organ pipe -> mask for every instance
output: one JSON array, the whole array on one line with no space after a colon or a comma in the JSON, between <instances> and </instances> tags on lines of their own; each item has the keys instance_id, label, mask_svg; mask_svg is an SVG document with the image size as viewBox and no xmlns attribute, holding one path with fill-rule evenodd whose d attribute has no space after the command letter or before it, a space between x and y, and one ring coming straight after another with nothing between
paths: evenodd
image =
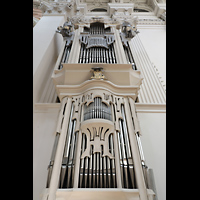
<instances>
[{"instance_id":1,"label":"organ pipe","mask_svg":"<svg viewBox=\"0 0 200 200\"><path fill-rule=\"evenodd\" d=\"M135 175L133 163L133 159L131 154L129 138L128 134L126 118L124 109L124 105L122 103L121 107L121 111L122 117L124 119L119 118L119 122L120 132L119 130L117 134L118 140L119 151L120 165L120 170L121 174L122 186L124 188L136 188L135 177Z\"/></svg>"},{"instance_id":2,"label":"organ pipe","mask_svg":"<svg viewBox=\"0 0 200 200\"><path fill-rule=\"evenodd\" d=\"M77 136L76 131L75 133L76 120L72 120L72 119L74 108L73 103L72 106L70 116L68 130L66 138L65 146L62 163L60 177L60 188L72 188L73 186L74 171L75 155L76 150Z\"/></svg>"},{"instance_id":3,"label":"organ pipe","mask_svg":"<svg viewBox=\"0 0 200 200\"><path fill-rule=\"evenodd\" d=\"M71 46L73 45L68 45L70 46L65 46L65 49L64 49L60 64L58 68L58 69L62 69L63 67L62 63L67 63L69 58L70 50L71 52Z\"/></svg>"},{"instance_id":4,"label":"organ pipe","mask_svg":"<svg viewBox=\"0 0 200 200\"><path fill-rule=\"evenodd\" d=\"M78 63L109 63L113 64L117 63L115 54L113 44L110 45L108 49L100 47L92 47L87 49L84 44L81 44L81 48L79 56L79 60Z\"/></svg>"},{"instance_id":5,"label":"organ pipe","mask_svg":"<svg viewBox=\"0 0 200 200\"><path fill-rule=\"evenodd\" d=\"M99 118L111 120L111 107L106 105L106 104L103 103L100 97L96 97L95 99L94 97L94 102L91 103L87 106L85 103L84 119L85 120L97 118Z\"/></svg>"},{"instance_id":6,"label":"organ pipe","mask_svg":"<svg viewBox=\"0 0 200 200\"><path fill-rule=\"evenodd\" d=\"M101 145L101 152L95 152L94 154L93 147L91 144L90 151L90 158L88 157L81 159L79 178L79 188L116 188L116 180L115 163L114 159L111 159L107 156L102 157L103 153L103 148ZM87 141L86 136L85 134L82 135L81 154L85 151L87 145ZM114 154L114 149L112 133L109 138L109 142L110 152Z\"/></svg>"},{"instance_id":7,"label":"organ pipe","mask_svg":"<svg viewBox=\"0 0 200 200\"><path fill-rule=\"evenodd\" d=\"M48 173L46 187L49 188L50 181L52 173L54 162L56 151L58 143L59 137L60 137L60 133L57 132L56 135L54 143L52 152L50 162L48 168Z\"/></svg>"}]
</instances>

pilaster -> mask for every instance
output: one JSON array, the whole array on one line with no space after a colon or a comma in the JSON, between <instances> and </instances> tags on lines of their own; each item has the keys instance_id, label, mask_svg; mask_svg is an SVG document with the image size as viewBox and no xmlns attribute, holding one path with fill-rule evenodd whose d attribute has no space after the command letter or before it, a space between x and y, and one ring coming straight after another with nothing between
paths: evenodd
<instances>
[{"instance_id":1,"label":"pilaster","mask_svg":"<svg viewBox=\"0 0 200 200\"><path fill-rule=\"evenodd\" d=\"M134 59L136 63L136 66L138 66L142 73L143 77L144 77L143 82L140 88L139 95L139 102L142 103L160 103L162 104L166 102L166 94L164 89L159 79L151 62L138 35L136 35L129 43Z\"/></svg>"},{"instance_id":2,"label":"pilaster","mask_svg":"<svg viewBox=\"0 0 200 200\"><path fill-rule=\"evenodd\" d=\"M61 165L62 161L62 157L64 149L66 135L67 133L67 129L69 121L70 112L71 110L72 100L70 97L66 97L62 100L65 105L67 99L67 104L65 109L64 118L64 119L61 131L60 136L58 143L55 159L55 160L52 173L50 184L48 200L55 200L57 188L58 187L58 183L60 175ZM63 110L59 111L62 112L62 111Z\"/></svg>"}]
</instances>

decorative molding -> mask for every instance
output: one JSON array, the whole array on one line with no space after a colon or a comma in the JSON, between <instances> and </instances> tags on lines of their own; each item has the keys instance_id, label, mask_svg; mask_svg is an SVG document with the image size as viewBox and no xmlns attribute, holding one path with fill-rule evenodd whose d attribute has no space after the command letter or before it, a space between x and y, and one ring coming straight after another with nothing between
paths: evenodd
<instances>
[{"instance_id":1,"label":"decorative molding","mask_svg":"<svg viewBox=\"0 0 200 200\"><path fill-rule=\"evenodd\" d=\"M138 113L166 113L166 104L151 104L139 103L135 103L136 111Z\"/></svg>"},{"instance_id":2,"label":"decorative molding","mask_svg":"<svg viewBox=\"0 0 200 200\"><path fill-rule=\"evenodd\" d=\"M111 159L115 158L114 157L109 151L108 146L108 139L110 134L113 133L114 133L114 125L111 121L103 119L89 119L91 120L87 120L81 123L81 127L82 133L85 133L87 138L87 147L83 153L82 152L81 159L87 157L85 156L90 157L90 150L91 144L93 147L93 153L99 152L100 154L101 152L101 145L103 145L103 155L100 156L104 157L107 156Z\"/></svg>"},{"instance_id":3,"label":"decorative molding","mask_svg":"<svg viewBox=\"0 0 200 200\"><path fill-rule=\"evenodd\" d=\"M48 113L57 111L60 107L60 104L62 103L35 103L34 106L34 111L32 112L36 113L40 113L40 112L44 113Z\"/></svg>"},{"instance_id":4,"label":"decorative molding","mask_svg":"<svg viewBox=\"0 0 200 200\"><path fill-rule=\"evenodd\" d=\"M57 28L56 32L61 34L63 38L63 40L66 40L66 45L67 47L71 45L74 38L74 33L75 35L74 30L74 25L70 22L72 21L67 22L67 21L62 25L64 26L61 26L57 27Z\"/></svg>"},{"instance_id":5,"label":"decorative molding","mask_svg":"<svg viewBox=\"0 0 200 200\"><path fill-rule=\"evenodd\" d=\"M119 95L130 96L134 98L135 99L137 95L138 89L139 91L139 86L120 86L116 85L109 81L101 80L88 80L79 85L58 85L56 86L57 94L59 94L59 96L60 100L67 95L71 96L74 95L79 95L84 93L92 89L98 90L97 89L101 90L103 89L108 91L112 93L112 94Z\"/></svg>"},{"instance_id":6,"label":"decorative molding","mask_svg":"<svg viewBox=\"0 0 200 200\"><path fill-rule=\"evenodd\" d=\"M92 70L93 74L94 75L90 78L92 79L97 79L98 80L99 79L106 80L106 78L103 74L102 72L104 71L102 69L104 68L100 67L95 67L97 68L92 68L91 72Z\"/></svg>"}]
</instances>

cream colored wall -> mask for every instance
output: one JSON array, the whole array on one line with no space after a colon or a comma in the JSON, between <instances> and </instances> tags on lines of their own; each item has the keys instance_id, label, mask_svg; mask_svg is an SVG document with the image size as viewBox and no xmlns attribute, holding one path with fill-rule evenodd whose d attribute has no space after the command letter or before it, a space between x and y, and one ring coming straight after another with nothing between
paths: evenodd
<instances>
[{"instance_id":1,"label":"cream colored wall","mask_svg":"<svg viewBox=\"0 0 200 200\"><path fill-rule=\"evenodd\" d=\"M33 200L40 200L42 196L41 195L43 191L43 190L46 186L47 174L47 168L49 164L55 137L55 133L58 114L60 104L51 104L53 105L48 104L44 105L40 104L42 105L37 105L33 114Z\"/></svg>"},{"instance_id":2,"label":"cream colored wall","mask_svg":"<svg viewBox=\"0 0 200 200\"><path fill-rule=\"evenodd\" d=\"M146 162L146 164L148 167L153 169L154 176L156 187L158 198L158 200L166 200L166 114L165 112L161 113L157 112L140 112L136 114L138 116L142 134L141 139L143 149Z\"/></svg>"}]
</instances>

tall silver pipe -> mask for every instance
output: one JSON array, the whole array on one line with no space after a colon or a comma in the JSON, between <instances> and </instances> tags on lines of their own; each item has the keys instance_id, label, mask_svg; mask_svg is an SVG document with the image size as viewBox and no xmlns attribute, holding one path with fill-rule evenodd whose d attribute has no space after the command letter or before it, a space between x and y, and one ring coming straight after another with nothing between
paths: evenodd
<instances>
[{"instance_id":1,"label":"tall silver pipe","mask_svg":"<svg viewBox=\"0 0 200 200\"><path fill-rule=\"evenodd\" d=\"M109 45L109 51L108 49L109 55L109 59L110 63L113 63L112 58L111 51L111 47Z\"/></svg>"},{"instance_id":2,"label":"tall silver pipe","mask_svg":"<svg viewBox=\"0 0 200 200\"><path fill-rule=\"evenodd\" d=\"M86 48L84 46L83 50L82 63L85 63L85 52Z\"/></svg>"},{"instance_id":3,"label":"tall silver pipe","mask_svg":"<svg viewBox=\"0 0 200 200\"><path fill-rule=\"evenodd\" d=\"M108 182L108 188L112 187L111 186L111 175L110 162L110 158L107 156L106 155L107 161L107 168Z\"/></svg>"},{"instance_id":4,"label":"tall silver pipe","mask_svg":"<svg viewBox=\"0 0 200 200\"><path fill-rule=\"evenodd\" d=\"M113 44L111 45L112 51L112 55L114 59L114 63L117 63L116 60L114 49Z\"/></svg>"},{"instance_id":5,"label":"tall silver pipe","mask_svg":"<svg viewBox=\"0 0 200 200\"><path fill-rule=\"evenodd\" d=\"M65 50L64 50L61 63L64 63L65 62L66 54L67 56L67 51L68 47L66 46L65 45Z\"/></svg>"},{"instance_id":6,"label":"tall silver pipe","mask_svg":"<svg viewBox=\"0 0 200 200\"><path fill-rule=\"evenodd\" d=\"M100 183L99 187L102 188L103 186L103 177L102 164L102 158L103 160L102 155L103 155L101 150L99 161L100 168L99 169L99 173Z\"/></svg>"},{"instance_id":7,"label":"tall silver pipe","mask_svg":"<svg viewBox=\"0 0 200 200\"><path fill-rule=\"evenodd\" d=\"M97 57L96 62L99 63L99 57L98 53L99 49L100 48L96 47L96 59Z\"/></svg>"},{"instance_id":8,"label":"tall silver pipe","mask_svg":"<svg viewBox=\"0 0 200 200\"><path fill-rule=\"evenodd\" d=\"M67 181L67 188L72 187L73 183L74 182L70 182L71 178L72 175L72 177L74 176L73 171L73 160L74 156L75 140L75 136L76 136L74 132L76 124L76 120L73 120L73 126L71 139L70 148L70 152L68 164L68 168Z\"/></svg>"},{"instance_id":9,"label":"tall silver pipe","mask_svg":"<svg viewBox=\"0 0 200 200\"><path fill-rule=\"evenodd\" d=\"M94 46L94 63L96 63L96 48Z\"/></svg>"},{"instance_id":10,"label":"tall silver pipe","mask_svg":"<svg viewBox=\"0 0 200 200\"><path fill-rule=\"evenodd\" d=\"M54 142L53 148L51 156L50 161L48 168L48 173L46 187L49 188L50 181L52 173L54 162L56 152L59 139L60 135L61 134L57 132L56 135Z\"/></svg>"},{"instance_id":11,"label":"tall silver pipe","mask_svg":"<svg viewBox=\"0 0 200 200\"><path fill-rule=\"evenodd\" d=\"M85 48L85 63L88 63L88 50L90 49Z\"/></svg>"},{"instance_id":12,"label":"tall silver pipe","mask_svg":"<svg viewBox=\"0 0 200 200\"><path fill-rule=\"evenodd\" d=\"M90 149L90 153L89 166L89 188L93 187L92 186L92 179L93 173L92 175L93 171L92 166L93 159L93 155L92 157L93 153L93 146L91 146Z\"/></svg>"},{"instance_id":13,"label":"tall silver pipe","mask_svg":"<svg viewBox=\"0 0 200 200\"><path fill-rule=\"evenodd\" d=\"M93 187L96 188L96 154L96 153L92 155L94 155L93 160Z\"/></svg>"},{"instance_id":14,"label":"tall silver pipe","mask_svg":"<svg viewBox=\"0 0 200 200\"><path fill-rule=\"evenodd\" d=\"M81 159L80 164L80 172L79 183L79 187L82 188L83 179L84 165L84 159ZM82 142L81 155L85 150L85 134L82 134Z\"/></svg>"},{"instance_id":15,"label":"tall silver pipe","mask_svg":"<svg viewBox=\"0 0 200 200\"><path fill-rule=\"evenodd\" d=\"M109 63L108 54L108 50L106 49L105 51L106 63Z\"/></svg>"},{"instance_id":16,"label":"tall silver pipe","mask_svg":"<svg viewBox=\"0 0 200 200\"><path fill-rule=\"evenodd\" d=\"M145 160L143 151L140 137L137 132L136 137L137 141L140 155L141 161L143 166L144 164L145 166Z\"/></svg>"},{"instance_id":17,"label":"tall silver pipe","mask_svg":"<svg viewBox=\"0 0 200 200\"><path fill-rule=\"evenodd\" d=\"M101 52L102 48L99 48L99 63L102 63L102 59Z\"/></svg>"},{"instance_id":18,"label":"tall silver pipe","mask_svg":"<svg viewBox=\"0 0 200 200\"><path fill-rule=\"evenodd\" d=\"M125 149L125 144L124 139L122 133L123 135L122 125L122 121L123 120L119 119L120 133L120 135L121 145L122 143L121 147L122 151L122 155L123 159L126 158Z\"/></svg>"},{"instance_id":19,"label":"tall silver pipe","mask_svg":"<svg viewBox=\"0 0 200 200\"><path fill-rule=\"evenodd\" d=\"M75 137L74 150L73 151L72 166L72 179L71 184L72 182L72 188L74 184L75 174L75 165L77 153L76 154L77 150L78 136L79 132L78 131L74 133Z\"/></svg>"},{"instance_id":20,"label":"tall silver pipe","mask_svg":"<svg viewBox=\"0 0 200 200\"><path fill-rule=\"evenodd\" d=\"M106 63L105 58L105 48L102 48L102 62L105 63Z\"/></svg>"},{"instance_id":21,"label":"tall silver pipe","mask_svg":"<svg viewBox=\"0 0 200 200\"><path fill-rule=\"evenodd\" d=\"M107 177L106 173L107 175L106 168L106 157L103 157L103 172L104 180L103 185L104 183L104 188L108 187L107 186L106 183L107 185Z\"/></svg>"},{"instance_id":22,"label":"tall silver pipe","mask_svg":"<svg viewBox=\"0 0 200 200\"><path fill-rule=\"evenodd\" d=\"M124 47L124 50L127 62L128 62L129 65L130 63L130 61L128 56L127 49L128 48Z\"/></svg>"},{"instance_id":23,"label":"tall silver pipe","mask_svg":"<svg viewBox=\"0 0 200 200\"><path fill-rule=\"evenodd\" d=\"M130 60L130 63L134 63L133 59L129 45L127 51L127 52L129 56Z\"/></svg>"},{"instance_id":24,"label":"tall silver pipe","mask_svg":"<svg viewBox=\"0 0 200 200\"><path fill-rule=\"evenodd\" d=\"M97 61L95 62L99 63L99 48L98 47L96 48L97 52L96 50Z\"/></svg>"},{"instance_id":25,"label":"tall silver pipe","mask_svg":"<svg viewBox=\"0 0 200 200\"><path fill-rule=\"evenodd\" d=\"M84 176L85 180L84 187L86 188L87 187L88 179L88 166L89 168L88 161L88 157L85 157L84 160L85 160L84 163L85 161L84 169L85 167L84 172Z\"/></svg>"},{"instance_id":26,"label":"tall silver pipe","mask_svg":"<svg viewBox=\"0 0 200 200\"><path fill-rule=\"evenodd\" d=\"M67 54L65 61L66 64L68 61L71 49L71 45L67 47L67 51L68 49Z\"/></svg>"},{"instance_id":27,"label":"tall silver pipe","mask_svg":"<svg viewBox=\"0 0 200 200\"><path fill-rule=\"evenodd\" d=\"M99 152L97 153L96 154L97 159L96 164L96 178L97 180L96 179L97 184L97 188L99 188L99 163L100 157L100 153Z\"/></svg>"},{"instance_id":28,"label":"tall silver pipe","mask_svg":"<svg viewBox=\"0 0 200 200\"><path fill-rule=\"evenodd\" d=\"M100 62L103 63L103 59L102 48L100 48Z\"/></svg>"},{"instance_id":29,"label":"tall silver pipe","mask_svg":"<svg viewBox=\"0 0 200 200\"><path fill-rule=\"evenodd\" d=\"M119 147L119 151L120 165L121 179L122 187L124 187L124 183L123 168L123 164L122 149L122 145L123 145L121 141L120 132L117 132L117 139Z\"/></svg>"},{"instance_id":30,"label":"tall silver pipe","mask_svg":"<svg viewBox=\"0 0 200 200\"><path fill-rule=\"evenodd\" d=\"M72 127L73 123L72 118L74 107L74 105L72 104L70 116L70 117L69 121L70 120L69 124L67 137L66 142L65 150L64 153L64 157L68 157L69 155L70 140L72 132Z\"/></svg>"},{"instance_id":31,"label":"tall silver pipe","mask_svg":"<svg viewBox=\"0 0 200 200\"><path fill-rule=\"evenodd\" d=\"M72 120L73 110L73 104L72 104L70 116L69 120L68 131L66 139L64 152L63 157L61 169L60 179L61 187L62 188L63 186L66 173L68 160L69 158L69 149L71 140L72 128L73 124Z\"/></svg>"},{"instance_id":32,"label":"tall silver pipe","mask_svg":"<svg viewBox=\"0 0 200 200\"><path fill-rule=\"evenodd\" d=\"M129 170L131 183L130 188L132 186L134 189L136 187L134 179L134 171L133 160L132 159L128 159L129 163Z\"/></svg>"},{"instance_id":33,"label":"tall silver pipe","mask_svg":"<svg viewBox=\"0 0 200 200\"><path fill-rule=\"evenodd\" d=\"M127 147L127 157L130 158L131 157L131 153L129 139L127 129L126 118L124 109L124 105L121 105L122 115L124 119L122 123L123 123L124 130L123 128L124 132L123 130L126 145Z\"/></svg>"},{"instance_id":34,"label":"tall silver pipe","mask_svg":"<svg viewBox=\"0 0 200 200\"><path fill-rule=\"evenodd\" d=\"M81 48L79 58L79 63L82 63L82 59L83 51L83 44L81 44Z\"/></svg>"},{"instance_id":35,"label":"tall silver pipe","mask_svg":"<svg viewBox=\"0 0 200 200\"><path fill-rule=\"evenodd\" d=\"M114 159L111 159L111 163L112 175L111 173L112 177L112 185L115 189L115 179L116 175L114 174L116 174L115 163ZM114 149L113 140L113 136L111 133L110 138L110 148L111 150L110 152L113 156L114 154Z\"/></svg>"}]
</instances>

